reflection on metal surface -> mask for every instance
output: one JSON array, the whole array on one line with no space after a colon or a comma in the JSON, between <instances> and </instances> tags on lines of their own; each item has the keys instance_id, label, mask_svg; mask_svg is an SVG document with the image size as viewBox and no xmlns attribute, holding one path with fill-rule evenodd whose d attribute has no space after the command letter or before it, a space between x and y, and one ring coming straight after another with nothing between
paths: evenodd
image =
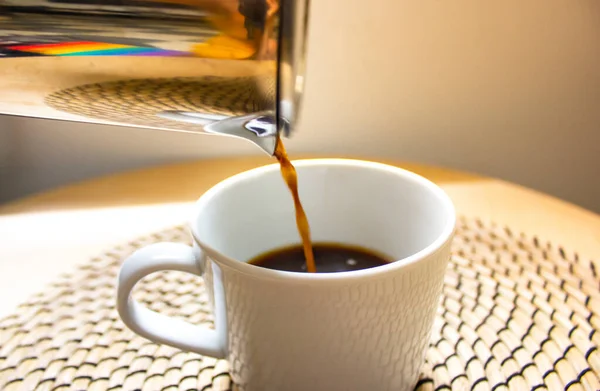
<instances>
[{"instance_id":1,"label":"reflection on metal surface","mask_svg":"<svg viewBox=\"0 0 600 391\"><path fill-rule=\"evenodd\" d=\"M276 123L273 121L273 117L269 115L259 115L246 122L244 126L245 128L253 133L258 137L265 137L274 132L276 132Z\"/></svg>"},{"instance_id":2,"label":"reflection on metal surface","mask_svg":"<svg viewBox=\"0 0 600 391\"><path fill-rule=\"evenodd\" d=\"M219 121L214 122L205 126L205 131L209 133L218 134L224 134L249 140L257 145L270 155L274 155L277 142L277 132L276 123L271 112L260 112L242 116L232 117ZM258 124L262 124L260 132L257 132Z\"/></svg>"},{"instance_id":3,"label":"reflection on metal surface","mask_svg":"<svg viewBox=\"0 0 600 391\"><path fill-rule=\"evenodd\" d=\"M207 125L223 134L233 134L253 141L270 154L270 144L244 126L250 117L270 116L275 138L286 124L284 136L295 127L302 91L306 13L306 0L140 0L0 0L0 91L0 113L191 132L207 133ZM240 132L252 133L250 137L240 136ZM235 123L242 127L235 130L230 126Z\"/></svg>"}]
</instances>

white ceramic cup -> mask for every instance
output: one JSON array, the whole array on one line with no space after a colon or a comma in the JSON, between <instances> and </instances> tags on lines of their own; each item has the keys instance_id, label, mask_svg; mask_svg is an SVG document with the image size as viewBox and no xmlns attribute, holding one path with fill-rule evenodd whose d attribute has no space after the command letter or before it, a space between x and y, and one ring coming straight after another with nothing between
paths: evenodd
<instances>
[{"instance_id":1,"label":"white ceramic cup","mask_svg":"<svg viewBox=\"0 0 600 391\"><path fill-rule=\"evenodd\" d=\"M433 183L411 172L379 163L341 159L296 160L300 195L309 220L313 242L338 242L370 248L394 258L395 262L369 269L336 273L300 273L271 270L246 263L252 258L269 250L299 242L292 199L276 164L254 169L228 178L207 191L197 202L190 225L194 246L171 243L154 244L139 250L124 261L118 280L118 311L125 324L138 334L151 340L201 354L230 360L232 380L241 391L408 390L415 386L423 361L439 299L455 226L455 212L449 197ZM151 311L132 299L131 292L135 284L146 275L161 270L177 270L203 276L214 312L215 328L200 327Z\"/></svg>"}]
</instances>

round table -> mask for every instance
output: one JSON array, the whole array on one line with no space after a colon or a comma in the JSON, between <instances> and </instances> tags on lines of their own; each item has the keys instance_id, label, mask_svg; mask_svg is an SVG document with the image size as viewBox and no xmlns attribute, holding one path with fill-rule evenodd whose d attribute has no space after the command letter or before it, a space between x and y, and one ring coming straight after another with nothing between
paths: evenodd
<instances>
[{"instance_id":1,"label":"round table","mask_svg":"<svg viewBox=\"0 0 600 391\"><path fill-rule=\"evenodd\" d=\"M12 312L15 306L56 278L60 274L117 244L188 221L191 205L203 192L222 179L250 168L274 163L268 156L206 160L163 166L117 174L90 180L42 193L0 206L0 298L0 317ZM508 226L515 232L521 232L550 241L577 252L579 256L600 260L600 216L594 213L544 194L503 181L442 168L376 159L368 159L396 165L417 173L439 184L451 197L459 215Z\"/></svg>"}]
</instances>

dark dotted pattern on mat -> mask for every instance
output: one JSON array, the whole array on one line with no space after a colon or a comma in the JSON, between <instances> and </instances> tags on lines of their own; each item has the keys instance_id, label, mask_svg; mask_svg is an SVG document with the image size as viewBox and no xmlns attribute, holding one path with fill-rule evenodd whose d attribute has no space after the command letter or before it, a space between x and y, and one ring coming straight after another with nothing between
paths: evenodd
<instances>
[{"instance_id":1,"label":"dark dotted pattern on mat","mask_svg":"<svg viewBox=\"0 0 600 391\"><path fill-rule=\"evenodd\" d=\"M274 109L275 80L265 75L260 77L234 77L230 78L210 76L202 77L161 78L125 80L83 85L57 91L46 97L45 103L56 110L89 118L133 125L195 132L202 131L203 126L159 117L158 114L164 111L176 111L233 116Z\"/></svg>"},{"instance_id":2,"label":"dark dotted pattern on mat","mask_svg":"<svg viewBox=\"0 0 600 391\"><path fill-rule=\"evenodd\" d=\"M444 294L432 334L432 340L416 390L600 390L600 358L598 329L600 325L600 279L597 271L598 265L549 243L515 234L508 229L462 218L459 224L452 257L445 280ZM155 344L135 335L121 323L114 307L115 280L121 260L135 249L156 241L189 242L189 236L182 227L156 234L110 251L92 260L20 306L15 314L0 321L0 389L5 391L26 390L183 390L223 391L232 389L227 362ZM183 273L163 272L148 277L139 284L134 295L155 310L199 324L211 325L212 319L201 280Z\"/></svg>"}]
</instances>

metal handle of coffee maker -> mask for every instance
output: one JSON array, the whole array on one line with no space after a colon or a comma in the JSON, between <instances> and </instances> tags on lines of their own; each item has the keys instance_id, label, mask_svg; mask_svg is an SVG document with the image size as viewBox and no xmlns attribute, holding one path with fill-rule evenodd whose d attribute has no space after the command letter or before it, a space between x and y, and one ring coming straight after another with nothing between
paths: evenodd
<instances>
[{"instance_id":1,"label":"metal handle of coffee maker","mask_svg":"<svg viewBox=\"0 0 600 391\"><path fill-rule=\"evenodd\" d=\"M273 154L278 136L290 136L297 126L304 84L308 0L121 0L117 1L61 0L0 0L0 92L0 113L24 116L209 134L218 134L243 138L252 142L269 154Z\"/></svg>"}]
</instances>

